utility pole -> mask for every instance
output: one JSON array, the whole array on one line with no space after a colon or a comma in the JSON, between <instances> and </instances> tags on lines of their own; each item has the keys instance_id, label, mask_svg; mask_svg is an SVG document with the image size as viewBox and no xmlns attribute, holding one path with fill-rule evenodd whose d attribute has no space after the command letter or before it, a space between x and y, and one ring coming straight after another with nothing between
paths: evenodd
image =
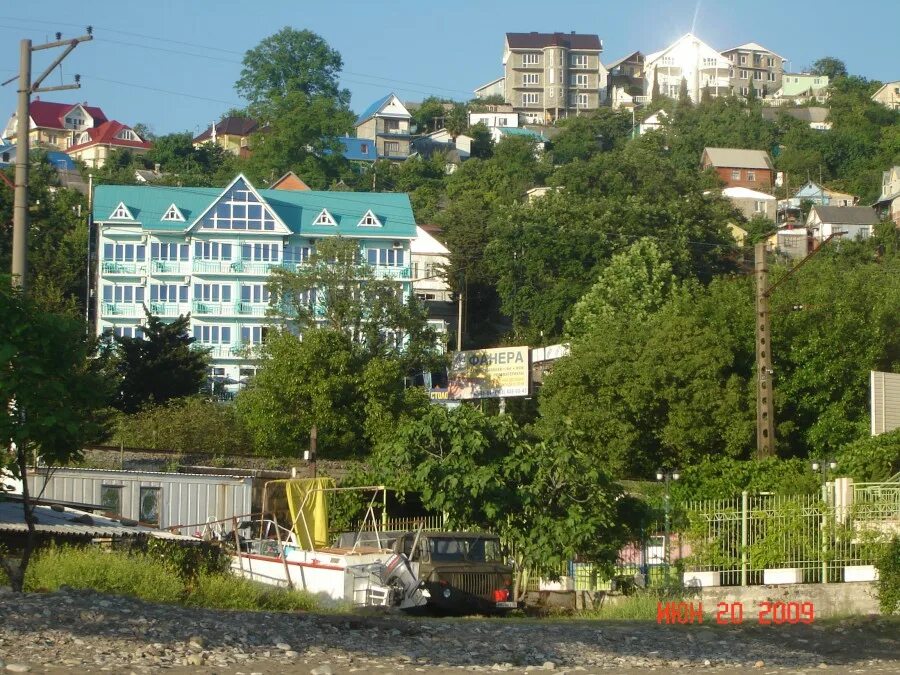
<instances>
[{"instance_id":1,"label":"utility pole","mask_svg":"<svg viewBox=\"0 0 900 675\"><path fill-rule=\"evenodd\" d=\"M457 351L462 351L463 318L463 311L464 295L461 288L458 294L458 315L457 338Z\"/></svg>"},{"instance_id":2,"label":"utility pole","mask_svg":"<svg viewBox=\"0 0 900 675\"><path fill-rule=\"evenodd\" d=\"M774 412L772 382L773 372L771 350L771 318L769 307L768 268L766 260L766 243L763 241L755 245L754 256L754 264L756 283L756 354L757 376L757 458L774 456Z\"/></svg>"},{"instance_id":3,"label":"utility pole","mask_svg":"<svg viewBox=\"0 0 900 675\"><path fill-rule=\"evenodd\" d=\"M41 83L64 59L81 42L92 40L92 28L88 25L86 35L68 40L61 40L61 33L56 34L56 41L33 46L31 40L23 39L20 43L20 66L19 75L6 81L3 86L18 79L17 136L12 258L12 280L14 285L26 292L28 215L30 97L35 93L73 89L80 88L80 75L75 75L75 84L41 88ZM32 52L58 47L66 48L33 82L31 79Z\"/></svg>"}]
</instances>

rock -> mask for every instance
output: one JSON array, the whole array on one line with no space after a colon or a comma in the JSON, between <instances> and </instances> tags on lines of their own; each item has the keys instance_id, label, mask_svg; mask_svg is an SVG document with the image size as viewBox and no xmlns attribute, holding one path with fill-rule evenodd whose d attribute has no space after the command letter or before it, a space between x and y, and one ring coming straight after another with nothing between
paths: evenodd
<instances>
[{"instance_id":1,"label":"rock","mask_svg":"<svg viewBox=\"0 0 900 675\"><path fill-rule=\"evenodd\" d=\"M289 658L295 658L299 657L299 653L296 651L292 650L288 649L290 650L285 650L284 655Z\"/></svg>"},{"instance_id":2,"label":"rock","mask_svg":"<svg viewBox=\"0 0 900 675\"><path fill-rule=\"evenodd\" d=\"M310 671L310 675L332 675L332 670L329 664L323 664L315 668Z\"/></svg>"},{"instance_id":3,"label":"rock","mask_svg":"<svg viewBox=\"0 0 900 675\"><path fill-rule=\"evenodd\" d=\"M826 669L829 667L827 663L823 662L822 662L818 664L817 668L820 669Z\"/></svg>"},{"instance_id":4,"label":"rock","mask_svg":"<svg viewBox=\"0 0 900 675\"><path fill-rule=\"evenodd\" d=\"M762 660L757 660L754 665L755 668L762 668L765 666L765 662Z\"/></svg>"},{"instance_id":5,"label":"rock","mask_svg":"<svg viewBox=\"0 0 900 675\"><path fill-rule=\"evenodd\" d=\"M203 665L204 659L202 654L193 653L195 654L190 654L185 658L186 665L198 666Z\"/></svg>"},{"instance_id":6,"label":"rock","mask_svg":"<svg viewBox=\"0 0 900 675\"><path fill-rule=\"evenodd\" d=\"M287 643L283 642L280 642L275 645L277 649L279 649L283 651L287 651L291 650L291 645Z\"/></svg>"},{"instance_id":7,"label":"rock","mask_svg":"<svg viewBox=\"0 0 900 675\"><path fill-rule=\"evenodd\" d=\"M710 666L711 664L711 663L710 659L704 659L703 664L705 666Z\"/></svg>"},{"instance_id":8,"label":"rock","mask_svg":"<svg viewBox=\"0 0 900 675\"><path fill-rule=\"evenodd\" d=\"M542 665L543 670L553 670L555 669L557 665L555 662L551 661L547 660L549 661L545 661Z\"/></svg>"},{"instance_id":9,"label":"rock","mask_svg":"<svg viewBox=\"0 0 900 675\"><path fill-rule=\"evenodd\" d=\"M204 648L206 643L204 638L201 636L192 636L189 640L189 646L195 649L200 650Z\"/></svg>"},{"instance_id":10,"label":"rock","mask_svg":"<svg viewBox=\"0 0 900 675\"><path fill-rule=\"evenodd\" d=\"M31 671L31 667L27 665L18 663L10 663L5 666L5 671L13 673L23 673Z\"/></svg>"}]
</instances>

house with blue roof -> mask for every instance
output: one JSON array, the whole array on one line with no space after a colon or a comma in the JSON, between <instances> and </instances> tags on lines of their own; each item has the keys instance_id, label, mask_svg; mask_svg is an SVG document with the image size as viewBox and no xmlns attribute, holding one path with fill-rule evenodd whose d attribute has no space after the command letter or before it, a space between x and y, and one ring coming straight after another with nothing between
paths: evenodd
<instances>
[{"instance_id":1,"label":"house with blue roof","mask_svg":"<svg viewBox=\"0 0 900 675\"><path fill-rule=\"evenodd\" d=\"M102 185L95 188L92 213L99 240L99 259L95 280L96 333L138 337L145 319L144 306L165 321L190 313L190 330L198 345L210 348L213 379L240 382L253 374L254 364L248 353L265 338L270 320L266 316L269 300L266 282L270 271L278 267L295 268L308 262L320 239L339 236L357 240L363 258L380 278L397 279L407 297L413 293L410 245L418 233L407 194L303 191L257 189L241 174L225 188Z\"/></svg>"},{"instance_id":2,"label":"house with blue roof","mask_svg":"<svg viewBox=\"0 0 900 675\"><path fill-rule=\"evenodd\" d=\"M349 162L370 163L374 162L378 159L375 142L367 138L345 137L338 137L337 139L343 147L342 154Z\"/></svg>"},{"instance_id":3,"label":"house with blue roof","mask_svg":"<svg viewBox=\"0 0 900 675\"><path fill-rule=\"evenodd\" d=\"M396 95L391 93L371 104L356 120L356 138L374 141L377 158L403 161L410 155L411 127L411 114Z\"/></svg>"}]
</instances>

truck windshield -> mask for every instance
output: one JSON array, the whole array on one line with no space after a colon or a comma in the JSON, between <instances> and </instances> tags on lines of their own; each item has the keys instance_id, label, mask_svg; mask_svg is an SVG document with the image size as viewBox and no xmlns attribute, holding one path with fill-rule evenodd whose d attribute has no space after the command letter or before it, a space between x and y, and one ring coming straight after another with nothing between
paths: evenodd
<instances>
[{"instance_id":1,"label":"truck windshield","mask_svg":"<svg viewBox=\"0 0 900 675\"><path fill-rule=\"evenodd\" d=\"M502 562L499 539L474 537L470 538L454 538L428 537L428 543L431 561L446 562L462 561L475 562L487 562L491 563Z\"/></svg>"}]
</instances>

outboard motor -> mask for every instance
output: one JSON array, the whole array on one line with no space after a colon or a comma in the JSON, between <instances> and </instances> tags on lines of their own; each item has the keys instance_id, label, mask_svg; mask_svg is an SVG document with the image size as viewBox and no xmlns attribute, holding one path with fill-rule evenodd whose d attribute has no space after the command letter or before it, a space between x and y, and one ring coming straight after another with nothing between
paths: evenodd
<instances>
[{"instance_id":1,"label":"outboard motor","mask_svg":"<svg viewBox=\"0 0 900 675\"><path fill-rule=\"evenodd\" d=\"M381 579L384 584L397 590L400 596L399 609L408 609L426 604L427 600L421 589L421 584L413 573L408 560L402 553L395 553L388 558L384 565L381 575Z\"/></svg>"}]
</instances>

